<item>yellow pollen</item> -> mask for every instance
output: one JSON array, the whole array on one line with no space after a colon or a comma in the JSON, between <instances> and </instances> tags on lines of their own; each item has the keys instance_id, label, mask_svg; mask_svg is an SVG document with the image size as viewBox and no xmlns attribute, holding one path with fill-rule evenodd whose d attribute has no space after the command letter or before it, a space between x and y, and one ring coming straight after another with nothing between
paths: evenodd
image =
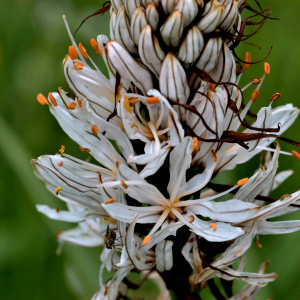
<instances>
[{"instance_id":1,"label":"yellow pollen","mask_svg":"<svg viewBox=\"0 0 300 300\"><path fill-rule=\"evenodd\" d=\"M193 139L192 148L193 151L197 151L198 147L198 140L195 136Z\"/></svg>"},{"instance_id":2,"label":"yellow pollen","mask_svg":"<svg viewBox=\"0 0 300 300\"><path fill-rule=\"evenodd\" d=\"M50 100L54 106L57 106L57 103L55 99L52 94L53 93L49 93L48 95Z\"/></svg>"},{"instance_id":3,"label":"yellow pollen","mask_svg":"<svg viewBox=\"0 0 300 300\"><path fill-rule=\"evenodd\" d=\"M159 98L155 97L148 97L146 101L147 104L153 105L159 103Z\"/></svg>"},{"instance_id":4,"label":"yellow pollen","mask_svg":"<svg viewBox=\"0 0 300 300\"><path fill-rule=\"evenodd\" d=\"M151 237L149 236L145 236L145 237L142 243L143 246L147 245L151 240Z\"/></svg>"},{"instance_id":5,"label":"yellow pollen","mask_svg":"<svg viewBox=\"0 0 300 300\"><path fill-rule=\"evenodd\" d=\"M79 147L82 152L87 153L91 152L92 151L88 148L84 148L80 146L81 147Z\"/></svg>"},{"instance_id":6,"label":"yellow pollen","mask_svg":"<svg viewBox=\"0 0 300 300\"><path fill-rule=\"evenodd\" d=\"M59 186L55 189L55 194L58 195L58 192L63 189L61 188L63 187Z\"/></svg>"},{"instance_id":7,"label":"yellow pollen","mask_svg":"<svg viewBox=\"0 0 300 300\"><path fill-rule=\"evenodd\" d=\"M82 100L80 99L77 100L78 102L79 107L83 108L82 107Z\"/></svg>"},{"instance_id":8,"label":"yellow pollen","mask_svg":"<svg viewBox=\"0 0 300 300\"><path fill-rule=\"evenodd\" d=\"M131 115L132 113L132 112L129 101L127 95L125 95L124 102L124 107Z\"/></svg>"},{"instance_id":9,"label":"yellow pollen","mask_svg":"<svg viewBox=\"0 0 300 300\"><path fill-rule=\"evenodd\" d=\"M252 84L256 85L260 83L261 83L261 78L253 78L251 79L252 83Z\"/></svg>"},{"instance_id":10,"label":"yellow pollen","mask_svg":"<svg viewBox=\"0 0 300 300\"><path fill-rule=\"evenodd\" d=\"M278 100L281 96L281 94L279 93L275 93L270 99L270 101L274 101Z\"/></svg>"},{"instance_id":11,"label":"yellow pollen","mask_svg":"<svg viewBox=\"0 0 300 300\"><path fill-rule=\"evenodd\" d=\"M74 60L73 65L76 71L77 70L82 70L84 68L84 64L80 62L76 61L75 62Z\"/></svg>"},{"instance_id":12,"label":"yellow pollen","mask_svg":"<svg viewBox=\"0 0 300 300\"><path fill-rule=\"evenodd\" d=\"M262 248L262 246L259 241L258 238L255 243L257 248L260 249Z\"/></svg>"},{"instance_id":13,"label":"yellow pollen","mask_svg":"<svg viewBox=\"0 0 300 300\"><path fill-rule=\"evenodd\" d=\"M69 45L69 55L72 60L74 60L78 58L78 56L75 46L71 45L70 47Z\"/></svg>"},{"instance_id":14,"label":"yellow pollen","mask_svg":"<svg viewBox=\"0 0 300 300\"><path fill-rule=\"evenodd\" d=\"M212 149L210 152L214 160L214 162L217 162L217 157L215 151Z\"/></svg>"},{"instance_id":15,"label":"yellow pollen","mask_svg":"<svg viewBox=\"0 0 300 300\"><path fill-rule=\"evenodd\" d=\"M280 201L282 201L288 197L292 197L291 196L290 194L287 194L283 195L280 199Z\"/></svg>"},{"instance_id":16,"label":"yellow pollen","mask_svg":"<svg viewBox=\"0 0 300 300\"><path fill-rule=\"evenodd\" d=\"M249 181L249 178L242 178L244 179L240 179L237 183L238 186L241 186L245 184Z\"/></svg>"},{"instance_id":17,"label":"yellow pollen","mask_svg":"<svg viewBox=\"0 0 300 300\"><path fill-rule=\"evenodd\" d=\"M116 199L115 198L111 198L107 200L103 203L106 204L115 203L116 201Z\"/></svg>"},{"instance_id":18,"label":"yellow pollen","mask_svg":"<svg viewBox=\"0 0 300 300\"><path fill-rule=\"evenodd\" d=\"M56 164L59 166L62 166L63 165L62 161L60 161Z\"/></svg>"},{"instance_id":19,"label":"yellow pollen","mask_svg":"<svg viewBox=\"0 0 300 300\"><path fill-rule=\"evenodd\" d=\"M270 73L270 67L269 63L265 62L264 65L264 71L266 75L269 75Z\"/></svg>"},{"instance_id":20,"label":"yellow pollen","mask_svg":"<svg viewBox=\"0 0 300 300\"><path fill-rule=\"evenodd\" d=\"M256 88L252 93L250 98L254 104L254 101L255 103L259 95L259 92Z\"/></svg>"},{"instance_id":21,"label":"yellow pollen","mask_svg":"<svg viewBox=\"0 0 300 300\"><path fill-rule=\"evenodd\" d=\"M245 62L247 63L244 64L244 68L247 69L250 67L249 61L250 63L251 61L251 53L247 52L245 54Z\"/></svg>"},{"instance_id":22,"label":"yellow pollen","mask_svg":"<svg viewBox=\"0 0 300 300\"><path fill-rule=\"evenodd\" d=\"M48 104L46 103L48 102L46 97L42 94L41 93L37 95L37 101L42 105Z\"/></svg>"},{"instance_id":23,"label":"yellow pollen","mask_svg":"<svg viewBox=\"0 0 300 300\"><path fill-rule=\"evenodd\" d=\"M68 105L68 109L73 110L74 110L77 105L75 102L70 102Z\"/></svg>"},{"instance_id":24,"label":"yellow pollen","mask_svg":"<svg viewBox=\"0 0 300 300\"><path fill-rule=\"evenodd\" d=\"M99 129L97 125L93 125L91 129L93 134L97 136L97 135L99 131Z\"/></svg>"},{"instance_id":25,"label":"yellow pollen","mask_svg":"<svg viewBox=\"0 0 300 300\"><path fill-rule=\"evenodd\" d=\"M136 122L132 123L131 128L132 128L137 124L137 120Z\"/></svg>"},{"instance_id":26,"label":"yellow pollen","mask_svg":"<svg viewBox=\"0 0 300 300\"><path fill-rule=\"evenodd\" d=\"M120 181L122 186L126 189L128 188L128 185L122 180Z\"/></svg>"},{"instance_id":27,"label":"yellow pollen","mask_svg":"<svg viewBox=\"0 0 300 300\"><path fill-rule=\"evenodd\" d=\"M209 223L210 227L212 227L215 232L217 229L217 225L214 223L210 223L210 225Z\"/></svg>"},{"instance_id":28,"label":"yellow pollen","mask_svg":"<svg viewBox=\"0 0 300 300\"><path fill-rule=\"evenodd\" d=\"M88 58L89 57L86 50L83 46L82 43L79 43L79 49L82 55L86 58Z\"/></svg>"},{"instance_id":29,"label":"yellow pollen","mask_svg":"<svg viewBox=\"0 0 300 300\"><path fill-rule=\"evenodd\" d=\"M63 145L61 145L61 147L59 151L62 155L63 154L65 150L65 146Z\"/></svg>"},{"instance_id":30,"label":"yellow pollen","mask_svg":"<svg viewBox=\"0 0 300 300\"><path fill-rule=\"evenodd\" d=\"M119 125L117 126L121 128L120 129L124 132L126 132L124 126L123 125Z\"/></svg>"},{"instance_id":31,"label":"yellow pollen","mask_svg":"<svg viewBox=\"0 0 300 300\"><path fill-rule=\"evenodd\" d=\"M243 248L239 249L236 253L235 251L235 255L237 255L243 251Z\"/></svg>"},{"instance_id":32,"label":"yellow pollen","mask_svg":"<svg viewBox=\"0 0 300 300\"><path fill-rule=\"evenodd\" d=\"M215 84L210 83L209 86L209 90L213 91L211 92L216 92L215 88Z\"/></svg>"},{"instance_id":33,"label":"yellow pollen","mask_svg":"<svg viewBox=\"0 0 300 300\"><path fill-rule=\"evenodd\" d=\"M90 43L92 47L96 53L101 55L102 57L103 55L101 48L100 48L98 43L97 42L93 37L90 41Z\"/></svg>"},{"instance_id":34,"label":"yellow pollen","mask_svg":"<svg viewBox=\"0 0 300 300\"><path fill-rule=\"evenodd\" d=\"M193 215L192 215L188 217L188 222L190 223L194 222L195 219Z\"/></svg>"},{"instance_id":35,"label":"yellow pollen","mask_svg":"<svg viewBox=\"0 0 300 300\"><path fill-rule=\"evenodd\" d=\"M291 152L294 156L296 159L300 161L300 155L297 151L293 150Z\"/></svg>"}]
</instances>

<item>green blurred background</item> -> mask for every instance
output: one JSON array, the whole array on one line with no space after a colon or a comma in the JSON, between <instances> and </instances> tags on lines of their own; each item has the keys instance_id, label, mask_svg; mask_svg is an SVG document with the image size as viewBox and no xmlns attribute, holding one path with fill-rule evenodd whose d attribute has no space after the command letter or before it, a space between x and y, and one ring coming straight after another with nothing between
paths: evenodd
<instances>
[{"instance_id":1,"label":"green blurred background","mask_svg":"<svg viewBox=\"0 0 300 300\"><path fill-rule=\"evenodd\" d=\"M0 5L0 85L0 145L1 167L0 193L2 198L0 202L0 299L48 300L53 299L89 299L98 288L99 256L101 249L85 249L65 244L61 257L55 254L57 243L54 237L55 232L73 227L68 224L49 220L35 210L35 204L39 203L62 208L63 204L47 192L42 182L33 175L29 160L44 154L56 154L62 144L66 146L66 152L78 157L83 157L77 145L66 136L45 106L38 105L36 95L41 92L45 95L61 86L68 91L61 65L70 43L61 15L66 15L73 32L84 18L101 7L104 1L56 0L1 0ZM272 17L279 17L281 21L268 21L259 33L251 41L262 46L262 50L246 45L240 45L238 52L243 58L245 51L251 51L253 60L259 60L267 54L270 46L274 45L271 56L267 60L271 66L271 75L266 78L258 100L252 108L256 112L261 105L268 105L269 98L276 92L280 92L282 96L275 105L290 103L300 107L299 94L299 70L300 26L299 19L300 1L265 0L261 2L264 8L272 4ZM270 259L270 272L275 271L279 274L278 279L263 289L256 299L266 300L274 294L274 300L288 299L293 300L300 299L300 232L287 235L261 237L262 249L251 248L247 256L247 271L255 271L263 260ZM89 39L100 34L108 34L109 14L97 16L87 21L77 35L77 42L81 41L99 64L103 66L101 59L94 54L89 45ZM294 169L295 173L288 181L273 193L276 198L299 189L300 162L289 156L282 156L280 160L280 170ZM233 183L238 179L251 175L258 166L259 156L239 167L233 172L225 173L218 177L219 182ZM253 66L243 75L241 86L249 82L250 78L263 76L263 64ZM284 136L300 141L299 126L299 119ZM290 219L300 219L300 211L286 216ZM288 152L294 148L288 144L281 143L282 149ZM203 300L211 300L208 291L203 291ZM255 6L254 1L248 1ZM236 289L241 285L235 284Z\"/></svg>"}]
</instances>

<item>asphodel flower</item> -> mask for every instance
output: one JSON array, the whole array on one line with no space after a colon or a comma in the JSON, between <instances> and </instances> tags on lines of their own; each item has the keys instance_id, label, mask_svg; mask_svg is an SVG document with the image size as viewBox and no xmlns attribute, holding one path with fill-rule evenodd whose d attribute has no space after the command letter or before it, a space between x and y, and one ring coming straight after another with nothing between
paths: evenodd
<instances>
[{"instance_id":1,"label":"asphodel flower","mask_svg":"<svg viewBox=\"0 0 300 300\"><path fill-rule=\"evenodd\" d=\"M269 222L271 218L299 209L300 192L285 195L278 199L270 198L268 194L292 173L287 170L276 175L279 153L293 155L300 161L300 153L280 151L279 144L275 150L271 145L277 139L299 146L300 144L280 136L295 120L300 111L290 104L273 107L282 94L274 92L268 107L262 107L256 116L249 109L259 104L259 91L266 76L270 76L270 64L264 63L264 75L251 79L245 87L238 87L243 71L252 65L250 52L245 54L244 68L236 66L234 48L245 38L244 31L247 19L242 22L240 12L247 7L242 0L174 0L137 1L133 0L113 0L110 5L110 39L102 34L89 40L93 51L105 61L109 77L104 76L82 43L77 44L64 16L66 27L72 43L63 62L63 70L68 84L75 95L69 95L61 88L45 97L41 94L36 98L41 105L47 105L63 129L79 146L82 151L96 160L93 164L66 154L63 145L59 154L42 156L32 161L36 175L44 181L49 190L67 204L69 210L63 211L39 204L38 210L53 219L79 224L75 229L57 234L58 240L88 247L106 246L101 254L100 289L92 299L118 299L127 295L128 285L122 281L133 270L146 272L144 280L152 276L161 288L160 300L171 298L168 288L173 290L179 299L192 294L191 287L195 290L207 287L208 281L218 277L228 280L238 279L250 284L231 299L252 298L260 288L277 277L276 273L266 274L267 262L263 263L257 274L245 271L245 254L256 236L256 247L260 247L259 234L279 234L300 230L300 221ZM262 166L251 178L248 173L233 186L210 182L220 171L232 169L262 151L266 151ZM117 270L112 279L103 283L103 269ZM269 17L266 12L249 9L264 20ZM248 88L253 88L246 103L244 93ZM237 270L230 266L237 260L241 260ZM255 119L250 126L247 116ZM108 5L97 13L108 11ZM114 235L106 236L113 229ZM108 244L104 240L113 237ZM192 275L187 263L193 268Z\"/></svg>"}]
</instances>

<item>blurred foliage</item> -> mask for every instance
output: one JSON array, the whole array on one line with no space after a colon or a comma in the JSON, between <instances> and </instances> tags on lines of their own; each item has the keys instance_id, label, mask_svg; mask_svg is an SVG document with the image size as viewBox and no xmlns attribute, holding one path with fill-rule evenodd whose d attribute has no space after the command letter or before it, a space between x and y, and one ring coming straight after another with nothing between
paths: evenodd
<instances>
[{"instance_id":1,"label":"blurred foliage","mask_svg":"<svg viewBox=\"0 0 300 300\"><path fill-rule=\"evenodd\" d=\"M101 7L104 1L56 0L1 0L0 5L0 82L2 86L0 90L0 140L1 170L0 191L2 198L0 204L0 298L13 300L58 299L89 299L98 288L99 255L100 249L85 249L65 244L62 256L56 256L57 241L53 238L56 231L71 228L71 225L46 219L36 211L35 204L40 203L63 208L63 204L50 194L33 174L29 159L44 154L55 154L63 143L66 147L66 152L75 156L84 158L77 145L68 138L51 115L46 107L40 106L35 100L38 93L46 94L60 86L68 90L61 66L62 59L66 54L70 42L61 17L65 13L73 32L84 18ZM260 32L249 41L261 45L261 51L255 47L241 43L237 54L243 59L245 51L251 51L253 61L262 59L273 44L273 51L267 60L271 66L271 73L264 83L258 100L252 108L256 112L263 105L268 105L269 98L277 91L283 95L274 106L290 102L300 107L298 96L299 88L298 80L300 63L298 55L300 45L298 16L300 9L300 2L296 0L282 1L278 0L266 1L261 1L263 6L272 4L272 15L281 21L267 21ZM300 299L300 288L298 282L300 271L297 266L300 264L299 247L300 232L279 236L262 236L260 240L263 248L258 250L253 246L247 256L247 271L255 271L263 260L270 259L269 273L275 271L280 275L278 279L263 289L256 299L265 300L274 295L274 300L288 299L293 300ZM100 67L104 66L101 58L94 53L89 45L89 39L100 34L108 34L109 15L97 16L87 21L77 34L76 40L82 42ZM274 198L299 189L300 163L290 156L280 156L280 170L293 169L296 173L273 193ZM235 172L225 172L216 178L217 182L230 183L252 174L258 166L259 156L249 162L237 167ZM242 77L241 86L249 82L251 77L260 77L263 73L263 64L250 67ZM289 138L300 140L299 128L300 122L299 120L284 135ZM212 299L207 289L201 293L204 300ZM287 216L291 219L300 219L300 211ZM293 147L282 142L280 147L289 152ZM250 89L246 94L246 99L252 93ZM235 290L242 284L234 283ZM255 5L254 0L248 0L251 4ZM146 298L151 299L148 292Z\"/></svg>"}]
</instances>

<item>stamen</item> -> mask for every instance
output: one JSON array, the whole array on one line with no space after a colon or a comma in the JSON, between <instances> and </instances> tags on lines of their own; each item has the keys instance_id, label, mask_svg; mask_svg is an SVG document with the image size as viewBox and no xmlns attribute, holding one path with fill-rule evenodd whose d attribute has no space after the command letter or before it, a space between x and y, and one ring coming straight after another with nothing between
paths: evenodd
<instances>
[{"instance_id":1,"label":"stamen","mask_svg":"<svg viewBox=\"0 0 300 300\"><path fill-rule=\"evenodd\" d=\"M80 99L76 100L78 101L78 104L81 109L82 107L82 100Z\"/></svg>"},{"instance_id":2,"label":"stamen","mask_svg":"<svg viewBox=\"0 0 300 300\"><path fill-rule=\"evenodd\" d=\"M116 201L116 199L115 198L111 198L107 200L103 203L106 204L115 203Z\"/></svg>"},{"instance_id":3,"label":"stamen","mask_svg":"<svg viewBox=\"0 0 300 300\"><path fill-rule=\"evenodd\" d=\"M280 199L280 201L282 201L288 197L292 197L291 196L290 194L287 194L283 195Z\"/></svg>"},{"instance_id":4,"label":"stamen","mask_svg":"<svg viewBox=\"0 0 300 300\"><path fill-rule=\"evenodd\" d=\"M159 98L155 97L148 97L146 101L146 103L152 105L160 103L159 102Z\"/></svg>"},{"instance_id":5,"label":"stamen","mask_svg":"<svg viewBox=\"0 0 300 300\"><path fill-rule=\"evenodd\" d=\"M262 248L262 246L259 241L258 238L255 243L257 248L260 249Z\"/></svg>"},{"instance_id":6,"label":"stamen","mask_svg":"<svg viewBox=\"0 0 300 300\"><path fill-rule=\"evenodd\" d=\"M61 145L61 147L59 151L62 155L63 154L65 150L65 146Z\"/></svg>"},{"instance_id":7,"label":"stamen","mask_svg":"<svg viewBox=\"0 0 300 300\"><path fill-rule=\"evenodd\" d=\"M247 52L246 51L245 58L245 62L248 62L244 64L244 69L248 69L250 66L251 65L247 63L250 62L251 62L251 53Z\"/></svg>"},{"instance_id":8,"label":"stamen","mask_svg":"<svg viewBox=\"0 0 300 300\"><path fill-rule=\"evenodd\" d=\"M139 122L135 121L137 122L132 123L131 128L132 128Z\"/></svg>"},{"instance_id":9,"label":"stamen","mask_svg":"<svg viewBox=\"0 0 300 300\"><path fill-rule=\"evenodd\" d=\"M214 231L218 230L217 229L217 225L214 223L210 223L209 226L213 228Z\"/></svg>"},{"instance_id":10,"label":"stamen","mask_svg":"<svg viewBox=\"0 0 300 300\"><path fill-rule=\"evenodd\" d=\"M99 129L97 125L93 125L91 129L93 134L97 136L99 131Z\"/></svg>"},{"instance_id":11,"label":"stamen","mask_svg":"<svg viewBox=\"0 0 300 300\"><path fill-rule=\"evenodd\" d=\"M103 55L101 48L100 48L98 43L93 37L90 41L90 43L92 47L96 53L101 55L102 57Z\"/></svg>"},{"instance_id":12,"label":"stamen","mask_svg":"<svg viewBox=\"0 0 300 300\"><path fill-rule=\"evenodd\" d=\"M237 186L241 186L245 184L249 181L249 178L245 178L241 179L237 182Z\"/></svg>"},{"instance_id":13,"label":"stamen","mask_svg":"<svg viewBox=\"0 0 300 300\"><path fill-rule=\"evenodd\" d=\"M145 246L151 241L151 237L147 235L146 237L145 235L144 241L143 239L142 245Z\"/></svg>"},{"instance_id":14,"label":"stamen","mask_svg":"<svg viewBox=\"0 0 300 300\"><path fill-rule=\"evenodd\" d=\"M270 101L274 101L278 100L281 96L281 94L279 93L275 93L270 99Z\"/></svg>"},{"instance_id":15,"label":"stamen","mask_svg":"<svg viewBox=\"0 0 300 300\"><path fill-rule=\"evenodd\" d=\"M124 102L124 107L131 115L132 113L132 112L129 101L127 95L125 95Z\"/></svg>"},{"instance_id":16,"label":"stamen","mask_svg":"<svg viewBox=\"0 0 300 300\"><path fill-rule=\"evenodd\" d=\"M77 105L75 102L70 102L68 106L68 109L73 110L74 110Z\"/></svg>"},{"instance_id":17,"label":"stamen","mask_svg":"<svg viewBox=\"0 0 300 300\"><path fill-rule=\"evenodd\" d=\"M82 152L87 153L91 152L91 150L87 148L84 148L80 146L81 147L79 147Z\"/></svg>"},{"instance_id":18,"label":"stamen","mask_svg":"<svg viewBox=\"0 0 300 300\"><path fill-rule=\"evenodd\" d=\"M55 194L58 195L58 192L63 189L61 188L63 187L59 186L55 189Z\"/></svg>"},{"instance_id":19,"label":"stamen","mask_svg":"<svg viewBox=\"0 0 300 300\"><path fill-rule=\"evenodd\" d=\"M72 44L70 47L69 45L69 55L72 60L76 60L78 57L78 55L76 49Z\"/></svg>"},{"instance_id":20,"label":"stamen","mask_svg":"<svg viewBox=\"0 0 300 300\"><path fill-rule=\"evenodd\" d=\"M250 99L250 101L251 99L253 103L255 103L259 95L259 92L256 88L252 93Z\"/></svg>"},{"instance_id":21,"label":"stamen","mask_svg":"<svg viewBox=\"0 0 300 300\"><path fill-rule=\"evenodd\" d=\"M83 43L79 43L79 49L82 55L86 58L90 57L88 56L90 55L88 55L86 50L82 44Z\"/></svg>"},{"instance_id":22,"label":"stamen","mask_svg":"<svg viewBox=\"0 0 300 300\"><path fill-rule=\"evenodd\" d=\"M215 84L210 83L208 89L215 93L216 92L215 85Z\"/></svg>"},{"instance_id":23,"label":"stamen","mask_svg":"<svg viewBox=\"0 0 300 300\"><path fill-rule=\"evenodd\" d=\"M84 68L84 64L80 62L76 61L72 63L74 64L73 65L75 69L76 70L82 70Z\"/></svg>"},{"instance_id":24,"label":"stamen","mask_svg":"<svg viewBox=\"0 0 300 300\"><path fill-rule=\"evenodd\" d=\"M126 189L128 188L128 186L122 179L120 182L122 186Z\"/></svg>"},{"instance_id":25,"label":"stamen","mask_svg":"<svg viewBox=\"0 0 300 300\"><path fill-rule=\"evenodd\" d=\"M194 222L195 219L193 215L191 215L187 218L189 222L190 223Z\"/></svg>"},{"instance_id":26,"label":"stamen","mask_svg":"<svg viewBox=\"0 0 300 300\"><path fill-rule=\"evenodd\" d=\"M294 155L297 160L300 161L300 155L297 151L293 150L291 151L292 155Z\"/></svg>"},{"instance_id":27,"label":"stamen","mask_svg":"<svg viewBox=\"0 0 300 300\"><path fill-rule=\"evenodd\" d=\"M48 103L47 99L44 95L40 93L40 94L37 95L37 101L42 105L44 105Z\"/></svg>"},{"instance_id":28,"label":"stamen","mask_svg":"<svg viewBox=\"0 0 300 300\"><path fill-rule=\"evenodd\" d=\"M54 106L57 106L57 103L55 99L52 94L53 93L49 93L48 95L50 100Z\"/></svg>"},{"instance_id":29,"label":"stamen","mask_svg":"<svg viewBox=\"0 0 300 300\"><path fill-rule=\"evenodd\" d=\"M215 151L212 149L210 152L214 160L214 162L217 162L217 157Z\"/></svg>"},{"instance_id":30,"label":"stamen","mask_svg":"<svg viewBox=\"0 0 300 300\"><path fill-rule=\"evenodd\" d=\"M192 148L193 151L197 151L198 149L198 140L195 136L193 139Z\"/></svg>"},{"instance_id":31,"label":"stamen","mask_svg":"<svg viewBox=\"0 0 300 300\"><path fill-rule=\"evenodd\" d=\"M62 166L63 165L62 161L60 161L56 164L59 166Z\"/></svg>"},{"instance_id":32,"label":"stamen","mask_svg":"<svg viewBox=\"0 0 300 300\"><path fill-rule=\"evenodd\" d=\"M256 85L260 83L261 83L262 79L260 78L253 78L251 79L252 83L252 84Z\"/></svg>"},{"instance_id":33,"label":"stamen","mask_svg":"<svg viewBox=\"0 0 300 300\"><path fill-rule=\"evenodd\" d=\"M269 75L270 73L270 67L269 63L265 62L264 65L264 71L266 75Z\"/></svg>"}]
</instances>

